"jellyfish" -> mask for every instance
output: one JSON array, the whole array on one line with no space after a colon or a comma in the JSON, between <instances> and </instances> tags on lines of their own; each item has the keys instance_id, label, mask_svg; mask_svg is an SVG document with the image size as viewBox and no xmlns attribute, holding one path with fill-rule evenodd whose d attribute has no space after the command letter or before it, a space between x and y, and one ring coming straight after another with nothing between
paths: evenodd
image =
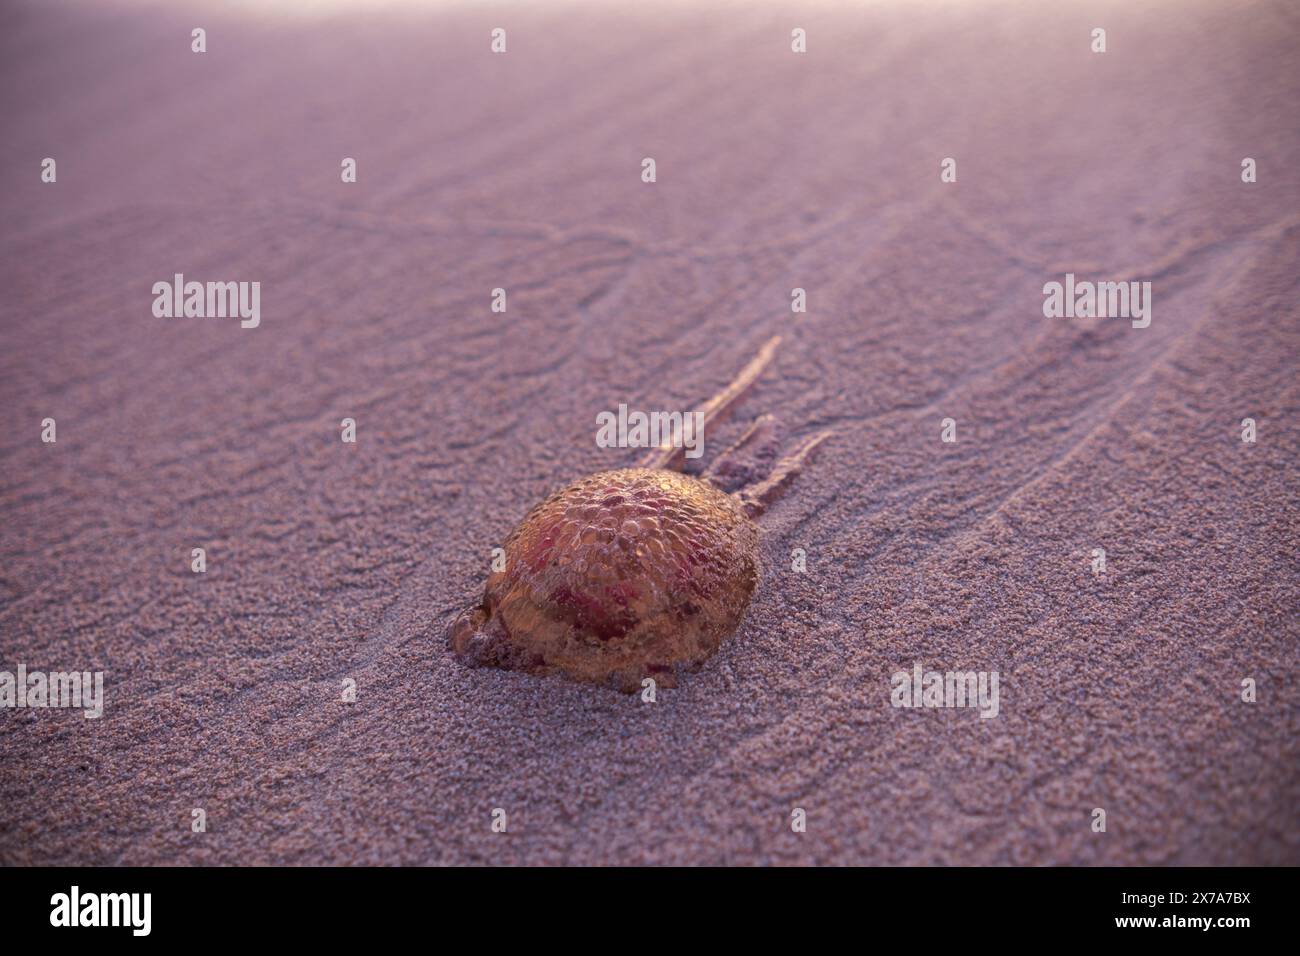
<instances>
[{"instance_id":1,"label":"jellyfish","mask_svg":"<svg viewBox=\"0 0 1300 956\"><path fill-rule=\"evenodd\" d=\"M504 568L490 573L481 601L455 617L447 630L447 645L461 663L566 677L633 693L648 677L664 688L676 686L679 673L702 665L740 626L760 578L758 519L785 491L831 432L822 430L803 439L789 454L779 455L776 418L766 414L753 421L740 438L697 477L684 473L684 448L673 434L647 453L638 466L595 473L558 490L534 507L506 540ZM722 419L769 365L781 339L770 339L729 385L702 406L704 426Z\"/></svg>"}]
</instances>

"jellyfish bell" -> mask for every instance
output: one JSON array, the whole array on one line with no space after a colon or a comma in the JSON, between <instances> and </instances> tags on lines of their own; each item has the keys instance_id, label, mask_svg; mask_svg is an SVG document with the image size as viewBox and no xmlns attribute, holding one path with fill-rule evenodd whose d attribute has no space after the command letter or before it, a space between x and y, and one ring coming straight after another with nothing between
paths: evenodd
<instances>
[{"instance_id":1,"label":"jellyfish bell","mask_svg":"<svg viewBox=\"0 0 1300 956\"><path fill-rule=\"evenodd\" d=\"M636 690L647 675L670 687L677 667L701 664L739 627L759 577L758 528L737 500L700 479L665 470L634 468L595 474L562 489L534 508L507 540L505 570L490 575L481 604L458 617L448 635L452 651L465 663L541 672L558 671L578 680Z\"/></svg>"}]
</instances>

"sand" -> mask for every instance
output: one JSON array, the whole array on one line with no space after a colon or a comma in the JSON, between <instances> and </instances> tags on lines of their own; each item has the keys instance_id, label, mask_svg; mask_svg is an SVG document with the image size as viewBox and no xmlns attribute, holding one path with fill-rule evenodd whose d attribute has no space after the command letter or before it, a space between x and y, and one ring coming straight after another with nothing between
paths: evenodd
<instances>
[{"instance_id":1,"label":"sand","mask_svg":"<svg viewBox=\"0 0 1300 956\"><path fill-rule=\"evenodd\" d=\"M628 864L1300 864L1297 655L1300 219L1300 18L1289 2L934 3L853 5L677 4L625 14L594 4L478 4L276 13L238 7L21 1L0 10L2 283L0 668L104 670L104 717L63 710L0 710L0 862L12 864ZM654 702L558 679L460 667L441 642L447 620L480 597L492 551L546 492L641 454L594 444L598 411L690 408L718 390L771 334L786 336L772 368L704 447L716 453L760 413L780 416L786 443L834 427L815 465L762 520L763 577L741 629L707 664ZM1042 285L1066 274L1153 282L1153 322L1044 318ZM890 675L914 666L1000 673L1000 714L891 707ZM179 272L199 281L261 281L261 322L152 316L150 286ZM493 26L508 28L507 55L488 52ZM808 30L808 54L789 52L793 26ZM191 27L208 30L208 53L190 52ZM358 183L340 183L342 158L358 159ZM808 313L790 313L791 288L807 289ZM1241 183L1241 158L1257 159L1259 182ZM957 158L958 182L940 183L942 158ZM1108 29L1108 52L1089 51L1094 26ZM207 572L190 572L191 547L207 549ZM39 181L44 156L57 159L57 183ZM490 312L494 287L508 289L508 312ZM43 418L57 419L57 443L39 441ZM356 445L339 441L343 418L357 421ZM639 180L645 156L657 159L657 183ZM940 442L942 419L957 421L957 443Z\"/></svg>"}]
</instances>

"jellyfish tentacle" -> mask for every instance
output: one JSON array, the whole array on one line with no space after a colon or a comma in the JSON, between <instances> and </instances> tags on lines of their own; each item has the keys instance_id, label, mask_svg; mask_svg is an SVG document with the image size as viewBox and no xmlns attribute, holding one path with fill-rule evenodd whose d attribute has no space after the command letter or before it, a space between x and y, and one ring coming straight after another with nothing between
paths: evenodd
<instances>
[{"instance_id":1,"label":"jellyfish tentacle","mask_svg":"<svg viewBox=\"0 0 1300 956\"><path fill-rule=\"evenodd\" d=\"M767 473L775 451L779 446L780 423L774 415L765 413L752 422L736 442L720 453L701 475L727 492L733 492L752 482L756 473ZM766 461L766 467L756 464Z\"/></svg>"},{"instance_id":2,"label":"jellyfish tentacle","mask_svg":"<svg viewBox=\"0 0 1300 956\"><path fill-rule=\"evenodd\" d=\"M725 388L711 398L699 411L703 412L703 423L705 427L723 419L740 398L744 396L770 363L782 339L778 334L769 339L761 348L757 354ZM681 434L676 430L659 446L651 450L640 462L639 467L679 470L683 467L685 449Z\"/></svg>"},{"instance_id":3,"label":"jellyfish tentacle","mask_svg":"<svg viewBox=\"0 0 1300 956\"><path fill-rule=\"evenodd\" d=\"M790 453L782 457L764 480L735 494L749 518L756 519L773 503L783 495L795 477L800 474L816 449L834 433L830 430L824 430L807 437Z\"/></svg>"}]
</instances>

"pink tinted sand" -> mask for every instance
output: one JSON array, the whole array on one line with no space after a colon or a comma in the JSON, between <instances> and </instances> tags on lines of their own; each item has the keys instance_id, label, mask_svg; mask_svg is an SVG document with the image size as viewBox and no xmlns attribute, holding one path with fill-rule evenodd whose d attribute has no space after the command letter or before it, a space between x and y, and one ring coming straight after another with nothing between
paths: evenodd
<instances>
[{"instance_id":1,"label":"pink tinted sand","mask_svg":"<svg viewBox=\"0 0 1300 956\"><path fill-rule=\"evenodd\" d=\"M0 711L0 861L8 863L1300 863L1297 721L1297 294L1300 290L1300 18L1287 2L1103 4L683 5L624 15L602 5L497 4L283 17L200 6L23 2L0 10L2 255L0 668L106 670L105 717L58 711ZM762 411L780 415L790 441L831 426L837 438L762 523L764 576L740 633L654 707L608 690L456 664L440 641L447 619L480 596L490 552L548 490L639 456L594 446L595 414L618 406L685 409L711 395L774 333L786 336L774 367L705 448L722 448ZM1043 319L1041 287L1064 274L1154 282L1153 325ZM888 678L914 665L1001 673L1001 714L892 709ZM152 318L150 286L179 272L198 280L261 280L263 324ZM488 53L489 29L509 28L509 54ZM808 55L789 53L791 27L808 30ZM939 160L958 158L958 183L939 183ZM207 27L209 53L189 52L192 26ZM58 184L38 182L42 157L58 159ZM342 157L358 159L359 183L339 183ZM1093 26L1108 29L1109 53L1088 51ZM794 286L808 289L808 315L789 312ZM510 290L507 315L488 311L496 286ZM57 445L37 441L44 417L58 420ZM1092 548L1106 548L1108 575L1089 573ZM343 417L359 422L355 447L338 441ZM1258 160L1259 183L1239 181L1243 156ZM208 572L188 571L193 546L207 548ZM639 182L642 157L657 159L658 183ZM938 442L943 417L958 421L958 443ZM490 832L492 808L508 810L509 833ZM808 833L789 831L794 806L808 810ZM1245 416L1259 421L1257 444L1238 439ZM793 548L807 550L808 573L788 571ZM1107 834L1090 832L1092 808L1107 809ZM1257 703L1239 700L1242 678L1257 681Z\"/></svg>"}]
</instances>

